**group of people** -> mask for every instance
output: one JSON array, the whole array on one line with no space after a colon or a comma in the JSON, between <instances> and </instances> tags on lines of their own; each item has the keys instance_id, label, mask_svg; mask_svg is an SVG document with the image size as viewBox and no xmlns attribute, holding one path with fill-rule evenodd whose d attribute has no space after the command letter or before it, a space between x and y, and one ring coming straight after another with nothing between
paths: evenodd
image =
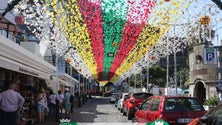
<instances>
[{"instance_id":1,"label":"group of people","mask_svg":"<svg viewBox=\"0 0 222 125\"><path fill-rule=\"evenodd\" d=\"M55 117L56 113L56 103L58 103L59 113L62 114L63 114L63 110L65 110L65 114L64 114L66 118L68 118L70 117L71 105L72 102L70 102L72 96L71 95L68 88L65 88L65 92L64 94L59 90L57 95L51 90L49 90L49 94L47 95L44 91L44 89L41 89L37 97L38 102L37 105L38 117L39 123L44 122L45 114L45 110L49 109L49 115L51 118Z\"/></svg>"},{"instance_id":2,"label":"group of people","mask_svg":"<svg viewBox=\"0 0 222 125\"><path fill-rule=\"evenodd\" d=\"M36 98L36 103L38 115L38 122L40 123L44 122L45 115L45 111L48 110L49 112L49 116L54 117L56 114L56 109L58 104L59 108L59 113L63 115L63 110L65 110L65 117L68 118L70 117L71 106L72 102L70 102L72 96L70 93L68 88L65 88L65 92L64 94L59 90L57 96L51 89L47 94L43 88L40 88ZM16 91L18 89L18 85L13 83L10 83L7 90L4 91L0 93L0 125L17 125L19 124L20 112L22 109L25 101L24 97L22 97L20 93Z\"/></svg>"}]
</instances>

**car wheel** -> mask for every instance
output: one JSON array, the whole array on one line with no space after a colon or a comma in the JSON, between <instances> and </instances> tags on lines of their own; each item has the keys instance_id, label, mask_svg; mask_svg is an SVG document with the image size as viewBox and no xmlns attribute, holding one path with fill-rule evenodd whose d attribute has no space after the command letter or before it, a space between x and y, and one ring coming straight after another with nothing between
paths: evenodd
<instances>
[{"instance_id":1,"label":"car wheel","mask_svg":"<svg viewBox=\"0 0 222 125\"><path fill-rule=\"evenodd\" d=\"M132 120L132 117L130 113L128 112L127 118L128 120Z\"/></svg>"},{"instance_id":2,"label":"car wheel","mask_svg":"<svg viewBox=\"0 0 222 125\"><path fill-rule=\"evenodd\" d=\"M132 120L132 115L130 113L129 109L127 107L127 113L126 111L127 118L128 120Z\"/></svg>"}]
</instances>

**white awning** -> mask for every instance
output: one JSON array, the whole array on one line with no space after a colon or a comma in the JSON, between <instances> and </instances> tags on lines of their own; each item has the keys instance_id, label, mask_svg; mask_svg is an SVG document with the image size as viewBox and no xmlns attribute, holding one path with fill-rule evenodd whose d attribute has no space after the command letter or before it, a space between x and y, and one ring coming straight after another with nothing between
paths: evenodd
<instances>
[{"instance_id":1,"label":"white awning","mask_svg":"<svg viewBox=\"0 0 222 125\"><path fill-rule=\"evenodd\" d=\"M44 79L50 79L50 74L48 74L44 72L38 70L24 65L20 63L13 61L3 57L0 57L0 67L11 70L25 74L33 76Z\"/></svg>"}]
</instances>

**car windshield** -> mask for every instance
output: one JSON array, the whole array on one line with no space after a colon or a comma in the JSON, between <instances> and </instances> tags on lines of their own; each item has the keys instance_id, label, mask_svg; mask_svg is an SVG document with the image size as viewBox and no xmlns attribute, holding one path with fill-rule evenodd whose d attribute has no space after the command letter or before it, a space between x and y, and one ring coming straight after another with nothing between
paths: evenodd
<instances>
[{"instance_id":1,"label":"car windshield","mask_svg":"<svg viewBox=\"0 0 222 125\"><path fill-rule=\"evenodd\" d=\"M154 94L148 93L137 93L133 95L134 98L139 99L143 99L143 100L148 98L149 97L153 95Z\"/></svg>"},{"instance_id":2,"label":"car windshield","mask_svg":"<svg viewBox=\"0 0 222 125\"><path fill-rule=\"evenodd\" d=\"M196 99L192 98L167 98L164 103L164 110L167 111L203 111L204 109L201 103L199 103Z\"/></svg>"}]
</instances>

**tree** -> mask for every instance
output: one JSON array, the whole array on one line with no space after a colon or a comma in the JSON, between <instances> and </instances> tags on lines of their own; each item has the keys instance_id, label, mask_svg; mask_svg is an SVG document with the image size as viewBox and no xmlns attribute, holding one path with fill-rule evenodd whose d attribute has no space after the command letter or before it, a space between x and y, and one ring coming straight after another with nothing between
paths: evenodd
<instances>
[{"instance_id":1,"label":"tree","mask_svg":"<svg viewBox=\"0 0 222 125\"><path fill-rule=\"evenodd\" d=\"M155 86L163 87L165 86L166 76L166 70L159 65L153 65L153 66L149 68L149 83L152 83L152 85L157 85ZM146 76L146 79L144 79L143 85L146 85L147 78Z\"/></svg>"}]
</instances>

